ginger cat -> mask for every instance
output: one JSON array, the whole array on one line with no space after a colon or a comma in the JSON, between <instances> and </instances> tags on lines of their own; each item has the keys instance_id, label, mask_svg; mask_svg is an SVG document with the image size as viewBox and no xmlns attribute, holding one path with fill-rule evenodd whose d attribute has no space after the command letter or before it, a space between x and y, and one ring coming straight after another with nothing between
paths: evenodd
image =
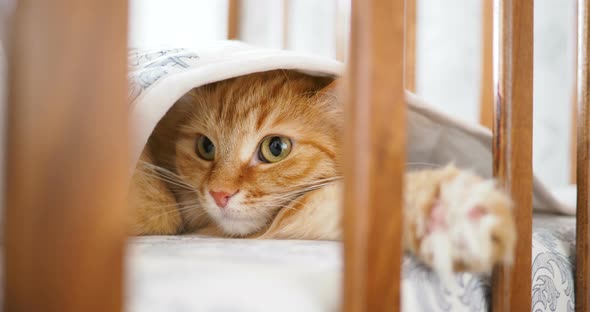
<instances>
[{"instance_id":1,"label":"ginger cat","mask_svg":"<svg viewBox=\"0 0 590 312\"><path fill-rule=\"evenodd\" d=\"M315 77L292 71L277 70L243 76L207 85L191 91L178 101L157 126L144 150L133 177L130 194L131 233L135 235L197 233L228 237L315 239L337 240L341 238L341 173L340 162L343 121L343 107L335 95L332 78ZM516 235L510 199L490 181L450 166L407 173L405 179L404 245L408 251L440 272L461 271L489 272L495 263L511 262Z\"/></svg>"}]
</instances>

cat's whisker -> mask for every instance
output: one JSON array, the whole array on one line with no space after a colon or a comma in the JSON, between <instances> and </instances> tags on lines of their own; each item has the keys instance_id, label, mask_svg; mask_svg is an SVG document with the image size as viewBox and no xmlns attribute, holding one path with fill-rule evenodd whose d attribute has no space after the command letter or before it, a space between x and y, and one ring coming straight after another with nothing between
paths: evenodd
<instances>
[{"instance_id":1,"label":"cat's whisker","mask_svg":"<svg viewBox=\"0 0 590 312\"><path fill-rule=\"evenodd\" d=\"M342 176L335 176L333 177L325 178L314 180L310 182L308 182L297 184L289 185L288 188L298 188L303 186L307 186L314 185L318 183L328 182L333 181L339 180L343 178Z\"/></svg>"},{"instance_id":2,"label":"cat's whisker","mask_svg":"<svg viewBox=\"0 0 590 312\"><path fill-rule=\"evenodd\" d=\"M262 198L250 202L250 204L257 205L263 204L263 206L267 203L269 203L280 206L284 206L305 194L305 192L297 192L293 194L275 196Z\"/></svg>"},{"instance_id":3,"label":"cat's whisker","mask_svg":"<svg viewBox=\"0 0 590 312\"><path fill-rule=\"evenodd\" d=\"M152 172L162 176L163 178L167 178L167 180L165 181L179 183L192 189L193 189L192 185L189 184L184 181L182 176L175 173L165 168L150 163L142 160L138 161L142 164L142 166L152 171Z\"/></svg>"},{"instance_id":4,"label":"cat's whisker","mask_svg":"<svg viewBox=\"0 0 590 312\"><path fill-rule=\"evenodd\" d=\"M149 208L156 208L158 209L171 207L175 206L179 206L179 204L175 202L175 203L163 205L154 206L150 205Z\"/></svg>"},{"instance_id":5,"label":"cat's whisker","mask_svg":"<svg viewBox=\"0 0 590 312\"><path fill-rule=\"evenodd\" d=\"M304 208L308 208L308 205L303 203L302 202L295 199L290 199L292 200L287 200L283 203L270 202L266 205L258 206L256 207L264 209L267 208L277 208L290 210L299 211L303 209ZM291 206L292 202L300 205L304 207L301 208L296 208Z\"/></svg>"},{"instance_id":6,"label":"cat's whisker","mask_svg":"<svg viewBox=\"0 0 590 312\"><path fill-rule=\"evenodd\" d=\"M257 209L272 209L281 208L285 208L285 205L283 204L274 204L270 203L266 205L264 205L256 206ZM268 213L269 215L271 214L269 213Z\"/></svg>"},{"instance_id":7,"label":"cat's whisker","mask_svg":"<svg viewBox=\"0 0 590 312\"><path fill-rule=\"evenodd\" d=\"M138 172L144 175L152 177L163 181L175 186L188 190L194 190L194 188L192 188L192 186L187 185L184 183L168 179L165 178L160 175L147 172L139 170Z\"/></svg>"},{"instance_id":8,"label":"cat's whisker","mask_svg":"<svg viewBox=\"0 0 590 312\"><path fill-rule=\"evenodd\" d=\"M194 195L198 194L196 190L192 189L194 190L171 190L174 194L179 195L185 195L190 194Z\"/></svg>"},{"instance_id":9,"label":"cat's whisker","mask_svg":"<svg viewBox=\"0 0 590 312\"><path fill-rule=\"evenodd\" d=\"M272 195L272 197L268 196L265 198L260 200L268 200L268 197L273 198L280 199L282 198L287 199L291 197L297 197L302 195L308 192L316 190L329 185L333 183L321 183L323 184L319 184L297 189L293 191L280 193L277 195Z\"/></svg>"},{"instance_id":10,"label":"cat's whisker","mask_svg":"<svg viewBox=\"0 0 590 312\"><path fill-rule=\"evenodd\" d=\"M296 208L290 205L283 207L283 209L298 211L303 210L301 209L309 208L309 206L307 204L303 203L302 202L295 199L294 199L290 201L289 204L293 203L298 204L304 207L300 208Z\"/></svg>"},{"instance_id":11,"label":"cat's whisker","mask_svg":"<svg viewBox=\"0 0 590 312\"><path fill-rule=\"evenodd\" d=\"M170 172L165 169L158 166L153 165L149 166L147 165L143 165L147 169L151 171L149 172L140 169L138 172L161 180L177 186L182 188L194 190L193 186L183 181L181 177L175 174Z\"/></svg>"},{"instance_id":12,"label":"cat's whisker","mask_svg":"<svg viewBox=\"0 0 590 312\"><path fill-rule=\"evenodd\" d=\"M308 183L297 185L289 186L288 190L289 189L301 189L307 187L311 187L324 185L333 183L338 181L341 180L341 177L336 177L338 178L333 178L323 179L315 181Z\"/></svg>"},{"instance_id":13,"label":"cat's whisker","mask_svg":"<svg viewBox=\"0 0 590 312\"><path fill-rule=\"evenodd\" d=\"M434 163L422 162L408 162L407 161L406 166L423 166L433 168L440 168L444 166L439 164Z\"/></svg>"},{"instance_id":14,"label":"cat's whisker","mask_svg":"<svg viewBox=\"0 0 590 312\"><path fill-rule=\"evenodd\" d=\"M174 206L176 206L178 211L179 210L182 209L187 205L191 206L200 205L199 201L196 199L191 199L193 200L188 200L179 202L175 202L171 204L154 206L150 206L150 207L155 208L164 208Z\"/></svg>"},{"instance_id":15,"label":"cat's whisker","mask_svg":"<svg viewBox=\"0 0 590 312\"><path fill-rule=\"evenodd\" d=\"M181 213L185 211L192 210L198 208L200 208L200 205L196 204L198 205L191 205L178 208L168 211L158 214L154 215L147 219L148 220L152 220L159 217L162 217L169 214L176 213ZM161 208L159 207L158 207L156 208Z\"/></svg>"},{"instance_id":16,"label":"cat's whisker","mask_svg":"<svg viewBox=\"0 0 590 312\"><path fill-rule=\"evenodd\" d=\"M157 174L168 180L183 184L187 186L192 187L192 186L184 181L183 177L167 170L161 167L152 165L152 167L148 166L144 166L152 172Z\"/></svg>"},{"instance_id":17,"label":"cat's whisker","mask_svg":"<svg viewBox=\"0 0 590 312\"><path fill-rule=\"evenodd\" d=\"M184 207L186 205L192 205L199 204L199 200L197 199L189 199L191 200L187 200L174 203L180 208Z\"/></svg>"},{"instance_id":18,"label":"cat's whisker","mask_svg":"<svg viewBox=\"0 0 590 312\"><path fill-rule=\"evenodd\" d=\"M315 190L331 184L342 178L340 177L331 178L323 179L309 183L291 186L287 189L294 189L291 191L282 192L277 195L269 195L259 199L253 199L252 202L265 201L276 199L288 199L292 197L296 197L302 195L307 192Z\"/></svg>"}]
</instances>

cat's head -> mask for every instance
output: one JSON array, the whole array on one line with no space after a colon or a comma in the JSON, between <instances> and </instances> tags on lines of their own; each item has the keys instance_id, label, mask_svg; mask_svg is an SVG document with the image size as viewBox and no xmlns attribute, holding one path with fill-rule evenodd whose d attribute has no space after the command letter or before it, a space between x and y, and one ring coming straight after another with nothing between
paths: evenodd
<instances>
[{"instance_id":1,"label":"cat's head","mask_svg":"<svg viewBox=\"0 0 590 312\"><path fill-rule=\"evenodd\" d=\"M175 146L175 164L178 174L196 190L190 195L200 209L189 209L183 212L188 225L204 212L225 234L240 236L250 234L260 230L269 224L280 209L301 195L339 176L339 150L341 133L342 109L334 96L332 79L314 77L291 71L271 71L239 77L198 88L185 95L177 104L176 112L186 117L178 125L177 138Z\"/></svg>"}]
</instances>

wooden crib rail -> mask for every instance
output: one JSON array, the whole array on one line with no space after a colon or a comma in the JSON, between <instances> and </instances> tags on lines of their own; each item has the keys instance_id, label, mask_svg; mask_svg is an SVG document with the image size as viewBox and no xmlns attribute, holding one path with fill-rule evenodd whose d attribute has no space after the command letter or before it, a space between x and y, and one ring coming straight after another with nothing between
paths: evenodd
<instances>
[{"instance_id":1,"label":"wooden crib rail","mask_svg":"<svg viewBox=\"0 0 590 312\"><path fill-rule=\"evenodd\" d=\"M569 177L571 184L577 184L577 146L578 110L578 100L577 96L578 90L578 85L577 81L578 77L578 70L573 70L573 76L571 106L570 135L570 169ZM572 30L576 36L574 53L575 55L573 62L575 69L578 69L578 41L579 36L578 25L578 0L574 0L573 3L577 17L572 20Z\"/></svg>"},{"instance_id":2,"label":"wooden crib rail","mask_svg":"<svg viewBox=\"0 0 590 312\"><path fill-rule=\"evenodd\" d=\"M493 129L494 111L494 95L493 66L493 43L494 21L493 8L494 10L494 0L482 0L482 30L481 34L482 48L481 74L480 97L480 105L479 118L482 125L490 129Z\"/></svg>"},{"instance_id":3,"label":"wooden crib rail","mask_svg":"<svg viewBox=\"0 0 590 312\"><path fill-rule=\"evenodd\" d=\"M532 150L533 64L533 0L495 0L496 15L495 29L498 33L497 62L496 74L498 78L495 93L496 114L494 120L493 154L494 158L493 171L514 200L518 239L515 253L515 261L513 267L498 267L493 274L492 311L531 311L532 203Z\"/></svg>"},{"instance_id":4,"label":"wooden crib rail","mask_svg":"<svg viewBox=\"0 0 590 312\"><path fill-rule=\"evenodd\" d=\"M404 72L405 89L415 93L417 89L416 82L416 61L417 17L417 0L405 0L405 40L404 63L405 63Z\"/></svg>"},{"instance_id":5,"label":"wooden crib rail","mask_svg":"<svg viewBox=\"0 0 590 312\"><path fill-rule=\"evenodd\" d=\"M399 311L400 307L402 244L402 182L405 165L406 116L403 90L404 16L404 0L352 0L350 60L346 78L347 82L344 166L345 192L344 223L344 263L345 267L343 305L345 311Z\"/></svg>"},{"instance_id":6,"label":"wooden crib rail","mask_svg":"<svg viewBox=\"0 0 590 312\"><path fill-rule=\"evenodd\" d=\"M590 311L590 204L589 197L590 185L589 181L590 173L590 58L590 0L579 0L578 7L578 90L577 147L577 204L576 237L576 265L575 303L577 312Z\"/></svg>"},{"instance_id":7,"label":"wooden crib rail","mask_svg":"<svg viewBox=\"0 0 590 312\"><path fill-rule=\"evenodd\" d=\"M18 1L12 25L9 59L9 88L7 166L7 192L5 234L5 284L3 300L4 311L114 312L122 310L123 288L122 282L127 165L127 66L127 2L119 0L76 1L72 0L38 1Z\"/></svg>"},{"instance_id":8,"label":"wooden crib rail","mask_svg":"<svg viewBox=\"0 0 590 312\"><path fill-rule=\"evenodd\" d=\"M241 0L228 0L228 7L227 30L227 39L239 39L239 29L241 9Z\"/></svg>"}]
</instances>

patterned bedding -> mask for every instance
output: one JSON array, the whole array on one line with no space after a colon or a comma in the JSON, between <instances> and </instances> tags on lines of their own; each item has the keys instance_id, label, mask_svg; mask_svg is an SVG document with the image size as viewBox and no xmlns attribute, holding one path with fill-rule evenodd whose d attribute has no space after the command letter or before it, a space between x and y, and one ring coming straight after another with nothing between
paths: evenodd
<instances>
[{"instance_id":1,"label":"patterned bedding","mask_svg":"<svg viewBox=\"0 0 590 312\"><path fill-rule=\"evenodd\" d=\"M266 311L339 311L341 272L341 243L322 241L302 241L228 240L194 236L155 236L134 238L129 241L128 262L128 311L213 311L217 312ZM534 311L573 311L573 266L575 255L575 217L536 214L534 221L533 248L533 281L532 298ZM458 288L452 291L441 286L436 276L407 255L404 262L403 297L403 307L405 311L487 311L490 285L487 277L464 273L456 276Z\"/></svg>"}]
</instances>

